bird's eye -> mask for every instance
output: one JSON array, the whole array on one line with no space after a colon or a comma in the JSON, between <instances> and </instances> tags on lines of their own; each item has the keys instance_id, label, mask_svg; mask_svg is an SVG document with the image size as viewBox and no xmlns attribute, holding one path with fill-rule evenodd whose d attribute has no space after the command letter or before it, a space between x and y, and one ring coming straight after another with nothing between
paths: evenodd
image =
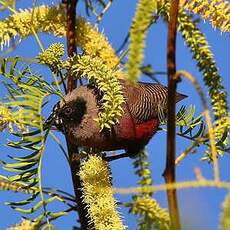
<instances>
[{"instance_id":1,"label":"bird's eye","mask_svg":"<svg viewBox=\"0 0 230 230\"><path fill-rule=\"evenodd\" d=\"M68 116L71 114L72 114L72 108L68 107L66 107L63 112L64 112L65 115Z\"/></svg>"}]
</instances>

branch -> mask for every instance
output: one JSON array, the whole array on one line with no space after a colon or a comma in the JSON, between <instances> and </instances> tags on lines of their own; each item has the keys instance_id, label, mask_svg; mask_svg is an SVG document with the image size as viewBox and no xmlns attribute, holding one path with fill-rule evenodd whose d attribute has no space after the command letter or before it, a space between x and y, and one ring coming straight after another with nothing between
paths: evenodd
<instances>
[{"instance_id":1,"label":"branch","mask_svg":"<svg viewBox=\"0 0 230 230\"><path fill-rule=\"evenodd\" d=\"M89 222L87 210L83 201L82 196L83 198L82 189L79 173L80 167L80 159L79 159L75 157L78 152L78 147L75 145L71 144L71 143L68 136L66 136L67 147L68 149L68 153L70 161L70 165L72 177L72 180L74 188L77 206L78 206L78 210L79 220L81 225L81 229L88 229L89 227ZM68 0L66 1L65 1L67 13L67 31L66 35L67 39L67 44L68 56L71 57L76 53L75 32L76 7L78 0ZM67 91L68 93L72 91L76 86L76 83L69 70L67 77Z\"/></svg>"},{"instance_id":2,"label":"branch","mask_svg":"<svg viewBox=\"0 0 230 230\"><path fill-rule=\"evenodd\" d=\"M67 39L67 44L68 56L71 57L75 54L76 50L75 41L75 27L76 9L76 5L78 0L68 0L66 1L67 17L67 31L66 35ZM75 82L72 76L69 71L67 81L67 90L68 92L72 91L75 87Z\"/></svg>"},{"instance_id":3,"label":"branch","mask_svg":"<svg viewBox=\"0 0 230 230\"><path fill-rule=\"evenodd\" d=\"M167 184L162 184L149 186L139 187L119 188L114 188L114 194L121 194L119 195L126 194L132 194L132 195L140 193L146 193L144 194L160 192L167 190L195 188L208 188L225 189L229 190L230 188L230 183L226 181L225 181L208 180L204 178L199 180L185 181Z\"/></svg>"},{"instance_id":4,"label":"branch","mask_svg":"<svg viewBox=\"0 0 230 230\"><path fill-rule=\"evenodd\" d=\"M167 109L168 113L167 130L167 152L166 167L163 175L167 184L170 183L175 183L175 108L176 88L178 80L175 78L176 68L176 42L177 20L178 14L179 0L172 0L170 10L170 18L168 26L168 36L167 59L168 83L168 98ZM177 201L176 189L171 190L167 190L167 196L168 200L169 212L171 220L172 228L174 230L181 230L180 223L179 213Z\"/></svg>"}]
</instances>

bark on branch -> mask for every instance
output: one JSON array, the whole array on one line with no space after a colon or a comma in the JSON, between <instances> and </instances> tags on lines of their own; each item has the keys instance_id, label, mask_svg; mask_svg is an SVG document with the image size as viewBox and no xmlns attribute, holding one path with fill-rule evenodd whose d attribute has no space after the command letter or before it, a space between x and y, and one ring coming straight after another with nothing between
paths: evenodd
<instances>
[{"instance_id":1,"label":"bark on branch","mask_svg":"<svg viewBox=\"0 0 230 230\"><path fill-rule=\"evenodd\" d=\"M79 221L81 226L81 230L85 230L89 229L89 221L86 208L82 198L82 188L80 179L79 175L80 165L80 161L76 156L77 153L78 155L78 147L70 142L68 136L66 136L66 140L67 144L69 159L71 172L73 185L75 193L76 201L78 208ZM78 0L67 0L62 2L66 4L67 20L67 31L66 35L67 39L67 44L68 56L71 57L76 53L75 30L76 8ZM70 72L68 72L67 79L67 90L68 94L70 92L76 87L76 83L72 76Z\"/></svg>"},{"instance_id":2,"label":"bark on branch","mask_svg":"<svg viewBox=\"0 0 230 230\"><path fill-rule=\"evenodd\" d=\"M175 166L175 149L176 145L175 140L175 114L176 94L176 90L178 79L175 78L176 70L176 44L177 24L178 10L179 4L179 0L172 0L170 10L170 17L168 25L168 33L167 56L167 60L168 82L168 98L167 109L168 113L167 130L167 152L166 167L163 175L165 179L166 183L173 183L176 181ZM177 201L176 189L167 190L168 205L172 228L174 230L181 230L180 223L179 213Z\"/></svg>"}]
</instances>

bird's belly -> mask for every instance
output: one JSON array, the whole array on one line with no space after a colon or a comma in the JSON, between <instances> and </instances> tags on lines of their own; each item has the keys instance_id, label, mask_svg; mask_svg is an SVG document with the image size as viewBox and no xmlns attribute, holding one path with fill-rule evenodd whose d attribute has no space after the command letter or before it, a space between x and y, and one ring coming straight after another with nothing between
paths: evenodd
<instances>
[{"instance_id":1,"label":"bird's belly","mask_svg":"<svg viewBox=\"0 0 230 230\"><path fill-rule=\"evenodd\" d=\"M119 124L115 125L111 131L105 131L99 132L99 128L95 128L91 123L91 130L89 126L87 130L83 130L77 129L70 133L72 143L76 143L80 146L92 147L102 151L109 151L123 149L129 149L139 145L143 146L147 144L150 139L156 132L159 125L159 119L154 119L150 120L143 123L137 124L131 119L122 119Z\"/></svg>"},{"instance_id":2,"label":"bird's belly","mask_svg":"<svg viewBox=\"0 0 230 230\"><path fill-rule=\"evenodd\" d=\"M140 124L137 124L135 130L136 130L136 134L135 139L137 140L141 140L150 139L156 132L159 126L159 120L157 119L153 119L151 120L150 120Z\"/></svg>"}]
</instances>

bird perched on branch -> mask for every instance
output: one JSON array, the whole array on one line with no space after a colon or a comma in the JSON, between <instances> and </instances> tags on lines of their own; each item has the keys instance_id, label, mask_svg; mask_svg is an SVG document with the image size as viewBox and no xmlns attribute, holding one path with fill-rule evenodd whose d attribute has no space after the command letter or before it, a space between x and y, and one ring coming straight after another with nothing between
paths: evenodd
<instances>
[{"instance_id":1,"label":"bird perched on branch","mask_svg":"<svg viewBox=\"0 0 230 230\"><path fill-rule=\"evenodd\" d=\"M158 129L160 123L159 118L159 111L166 113L167 97L168 93L167 88L159 84L138 82L137 84L132 85L123 80L120 80L125 101L122 106L124 112L120 118L118 123L113 126L111 130L100 130L99 124L95 121L101 108L100 105L98 91L89 85L85 86L80 86L65 96L63 101L59 102L54 106L52 115L48 119L59 130L68 135L71 142L79 146L92 147L100 151L107 151L123 149L126 151L126 155L129 156L134 155L141 151ZM185 95L177 93L176 96L176 102L178 102L186 97Z\"/></svg>"}]
</instances>

